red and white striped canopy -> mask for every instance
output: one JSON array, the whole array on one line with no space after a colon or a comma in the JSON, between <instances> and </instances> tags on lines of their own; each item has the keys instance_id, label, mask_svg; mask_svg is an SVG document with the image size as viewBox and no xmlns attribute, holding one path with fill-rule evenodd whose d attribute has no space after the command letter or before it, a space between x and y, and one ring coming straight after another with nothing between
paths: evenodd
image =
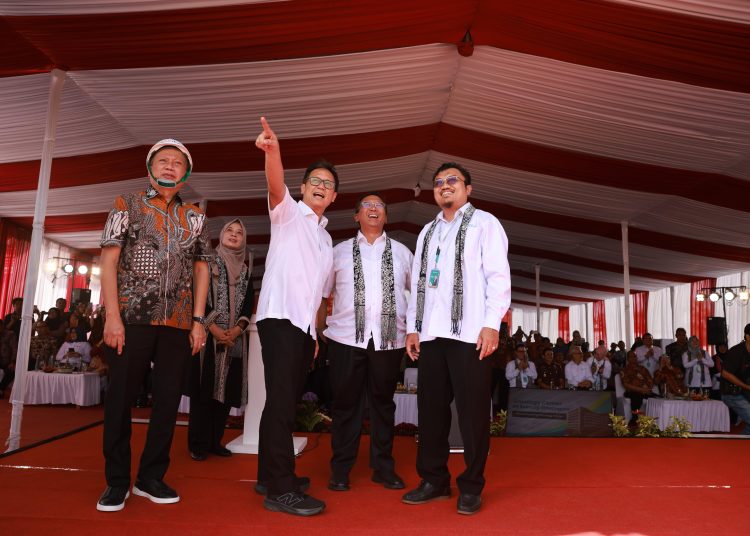
<instances>
[{"instance_id":1,"label":"red and white striped canopy","mask_svg":"<svg viewBox=\"0 0 750 536\"><path fill-rule=\"evenodd\" d=\"M389 233L413 248L419 228L437 213L429 184L434 170L442 161L457 160L472 171L474 204L497 215L509 235L514 303L534 302L534 264L542 263L542 303L561 307L622 293L621 220L629 221L632 289L647 290L747 269L750 258L750 205L747 194L750 175L750 4L745 0L410 0L293 0L289 1L155 0L4 0L0 14L0 216L31 224L42 147L51 68L67 70L60 111L45 232L48 237L81 250L94 250L114 196L146 185L145 153L157 139L177 137L190 148L196 166L182 197L206 203L214 238L228 218L242 217L261 265L268 241L263 154L252 145L264 114L280 137L288 184L294 192L307 163L323 155L338 166L342 191L328 214L333 238L342 240L356 232L351 209L361 192L383 190L389 205ZM415 199L413 186L424 188Z\"/></svg>"}]
</instances>

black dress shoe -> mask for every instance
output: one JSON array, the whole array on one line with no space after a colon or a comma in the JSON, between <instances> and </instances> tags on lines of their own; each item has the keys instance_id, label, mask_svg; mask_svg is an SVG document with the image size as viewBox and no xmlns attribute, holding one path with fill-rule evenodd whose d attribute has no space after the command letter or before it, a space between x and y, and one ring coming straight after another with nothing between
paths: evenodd
<instances>
[{"instance_id":1,"label":"black dress shoe","mask_svg":"<svg viewBox=\"0 0 750 536\"><path fill-rule=\"evenodd\" d=\"M153 502L159 504L170 504L179 502L180 498L176 491L161 480L137 480L133 488L133 494L147 498Z\"/></svg>"},{"instance_id":2,"label":"black dress shoe","mask_svg":"<svg viewBox=\"0 0 750 536\"><path fill-rule=\"evenodd\" d=\"M458 498L457 505L457 510L459 514L471 515L478 512L481 506L481 496L479 495L467 494L461 493Z\"/></svg>"},{"instance_id":3,"label":"black dress shoe","mask_svg":"<svg viewBox=\"0 0 750 536\"><path fill-rule=\"evenodd\" d=\"M310 486L310 478L305 476L301 477L295 477L295 490L301 493L307 491ZM265 482L258 481L254 488L255 492L261 495L266 495L268 491L267 486Z\"/></svg>"},{"instance_id":4,"label":"black dress shoe","mask_svg":"<svg viewBox=\"0 0 750 536\"><path fill-rule=\"evenodd\" d=\"M230 457L232 456L232 452L228 449L220 445L216 445L211 449L211 453L221 457Z\"/></svg>"},{"instance_id":5,"label":"black dress shoe","mask_svg":"<svg viewBox=\"0 0 750 536\"><path fill-rule=\"evenodd\" d=\"M297 492L288 492L281 495L264 498L264 507L269 510L304 516L310 516L318 514L325 509L325 503L306 494Z\"/></svg>"},{"instance_id":6,"label":"black dress shoe","mask_svg":"<svg viewBox=\"0 0 750 536\"><path fill-rule=\"evenodd\" d=\"M328 488L333 491L349 491L350 487L348 479L339 480L332 477L328 484Z\"/></svg>"},{"instance_id":7,"label":"black dress shoe","mask_svg":"<svg viewBox=\"0 0 750 536\"><path fill-rule=\"evenodd\" d=\"M125 500L129 497L129 486L119 487L114 487L108 486L99 498L97 505L97 511L112 512L122 510L124 507Z\"/></svg>"},{"instance_id":8,"label":"black dress shoe","mask_svg":"<svg viewBox=\"0 0 750 536\"><path fill-rule=\"evenodd\" d=\"M423 480L422 480L418 488L406 493L402 498L402 502L409 504L422 504L437 499L447 499L451 496L450 486L441 487L437 487Z\"/></svg>"},{"instance_id":9,"label":"black dress shoe","mask_svg":"<svg viewBox=\"0 0 750 536\"><path fill-rule=\"evenodd\" d=\"M190 456L192 460L197 461L204 461L208 458L207 457L206 453L202 452L194 451L190 451Z\"/></svg>"},{"instance_id":10,"label":"black dress shoe","mask_svg":"<svg viewBox=\"0 0 750 536\"><path fill-rule=\"evenodd\" d=\"M405 487L404 481L397 474L393 473L383 473L377 471L373 472L371 480L376 483L383 484L384 487L388 489L404 489Z\"/></svg>"}]
</instances>

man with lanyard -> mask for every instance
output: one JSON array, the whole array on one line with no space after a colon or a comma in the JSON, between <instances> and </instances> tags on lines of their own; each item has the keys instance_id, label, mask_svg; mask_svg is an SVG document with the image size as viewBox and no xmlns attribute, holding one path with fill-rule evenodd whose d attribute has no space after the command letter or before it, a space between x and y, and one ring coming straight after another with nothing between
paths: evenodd
<instances>
[{"instance_id":1,"label":"man with lanyard","mask_svg":"<svg viewBox=\"0 0 750 536\"><path fill-rule=\"evenodd\" d=\"M660 346L654 346L653 341L653 336L649 333L645 333L642 337L643 345L635 349L636 355L638 359L638 363L646 368L652 377L659 366L660 358L663 352Z\"/></svg>"},{"instance_id":2,"label":"man with lanyard","mask_svg":"<svg viewBox=\"0 0 750 536\"><path fill-rule=\"evenodd\" d=\"M158 504L177 503L181 497L162 480L169 466L169 455L184 376L191 354L196 354L205 342L204 314L208 287L208 264L211 247L204 213L194 205L184 204L178 194L191 172L192 160L187 148L177 140L165 139L153 146L146 157L150 186L144 191L118 197L105 225L101 241L101 283L106 315L103 337L109 371L109 385L105 401L103 445L107 488L98 501L97 510L104 511L120 511L129 495L131 452L130 448L131 428L130 409L135 400L146 369L153 363L153 406L146 440L133 492Z\"/></svg>"},{"instance_id":3,"label":"man with lanyard","mask_svg":"<svg viewBox=\"0 0 750 536\"><path fill-rule=\"evenodd\" d=\"M447 465L449 453L450 403L455 398L464 449L466 469L456 480L460 492L457 505L459 514L472 514L480 510L482 490L485 482L483 474L489 449L489 424L492 366L490 360L485 360L498 346L500 323L510 304L510 273L507 258L507 237L499 221L492 214L476 209L467 201L472 189L470 173L457 163L445 163L438 168L433 177L433 191L436 202L442 210L434 220L425 226L418 237L412 275L407 324L406 350L412 360L418 360L419 372L418 402L420 437L417 456L417 470L422 480L419 487L405 494L402 500L408 504L420 504L436 499L450 497L450 475Z\"/></svg>"},{"instance_id":4,"label":"man with lanyard","mask_svg":"<svg viewBox=\"0 0 750 536\"><path fill-rule=\"evenodd\" d=\"M742 433L750 436L750 323L744 327L744 337L742 342L732 347L726 354L722 362L721 379L721 387L722 399L726 405L738 415L745 424Z\"/></svg>"},{"instance_id":5,"label":"man with lanyard","mask_svg":"<svg viewBox=\"0 0 750 536\"><path fill-rule=\"evenodd\" d=\"M400 373L400 366L404 351L406 332L407 291L410 285L413 256L407 247L389 237L383 230L387 220L387 206L379 194L366 194L356 203L354 219L361 227L356 236L337 245L333 251L333 269L324 288L324 297L334 295L332 315L327 318L325 336L329 339L328 356L333 395L331 440L332 448L330 490L349 491L349 473L356 461L360 439L366 394L370 409L370 465L373 470L372 480L389 489L404 489L404 482L396 473L392 454L395 406L393 395Z\"/></svg>"},{"instance_id":6,"label":"man with lanyard","mask_svg":"<svg viewBox=\"0 0 750 536\"><path fill-rule=\"evenodd\" d=\"M332 240L325 228L328 221L322 214L336 198L339 181L336 170L330 163L322 161L313 163L307 168L300 189L303 200L295 202L286 188L278 138L262 117L263 130L256 140L256 146L265 152L265 169L268 188L268 205L271 224L271 237L256 315L264 368L266 399L260 422L258 464L258 484L255 490L267 494L263 505L270 510L305 516L315 515L323 511L325 503L304 493L310 484L309 478L295 476L293 433L297 403L302 393L307 373L316 352L316 316L321 306L323 287L332 267Z\"/></svg>"}]
</instances>

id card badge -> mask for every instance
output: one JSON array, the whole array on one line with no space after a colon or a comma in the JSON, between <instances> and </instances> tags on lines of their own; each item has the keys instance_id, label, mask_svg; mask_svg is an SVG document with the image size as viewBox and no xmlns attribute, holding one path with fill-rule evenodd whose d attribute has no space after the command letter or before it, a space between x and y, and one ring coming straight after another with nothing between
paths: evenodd
<instances>
[{"instance_id":1,"label":"id card badge","mask_svg":"<svg viewBox=\"0 0 750 536\"><path fill-rule=\"evenodd\" d=\"M430 271L428 283L430 287L435 288L437 287L439 282L440 270L436 269L434 269Z\"/></svg>"}]
</instances>

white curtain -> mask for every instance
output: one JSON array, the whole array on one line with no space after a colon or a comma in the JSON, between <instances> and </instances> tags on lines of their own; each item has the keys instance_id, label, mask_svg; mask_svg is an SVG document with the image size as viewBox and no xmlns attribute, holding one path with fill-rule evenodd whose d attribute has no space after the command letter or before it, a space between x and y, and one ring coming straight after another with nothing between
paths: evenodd
<instances>
[{"instance_id":1,"label":"white curtain","mask_svg":"<svg viewBox=\"0 0 750 536\"><path fill-rule=\"evenodd\" d=\"M726 307L726 314L724 314L724 308L721 300L716 303L715 316L725 316L727 324L728 336L728 344L731 346L743 341L744 326L750 322L750 304L742 305L737 298ZM717 286L728 287L750 287L750 272L746 271L739 273L717 277Z\"/></svg>"},{"instance_id":2,"label":"white curtain","mask_svg":"<svg viewBox=\"0 0 750 536\"><path fill-rule=\"evenodd\" d=\"M675 329L682 327L686 330L688 336L692 335L691 331L690 312L690 308L691 300L695 298L692 296L690 283L672 287L673 295L672 309L673 315L673 325ZM671 338L674 336L670 334L665 338Z\"/></svg>"},{"instance_id":3,"label":"white curtain","mask_svg":"<svg viewBox=\"0 0 750 536\"><path fill-rule=\"evenodd\" d=\"M623 297L617 297L604 300L605 308L606 330L608 343L617 342L621 340L625 341L625 322L623 301Z\"/></svg>"},{"instance_id":4,"label":"white curtain","mask_svg":"<svg viewBox=\"0 0 750 536\"><path fill-rule=\"evenodd\" d=\"M593 317L588 317L594 313L592 312L587 312L587 304L583 304L570 306L569 311L569 323L571 338L574 331L578 330L583 338L590 342L590 334L593 335Z\"/></svg>"},{"instance_id":5,"label":"white curtain","mask_svg":"<svg viewBox=\"0 0 750 536\"><path fill-rule=\"evenodd\" d=\"M62 270L62 266L58 265L55 271L49 273L46 266L48 261L52 260L56 257L65 258L70 258L73 251L69 248L56 242L47 239L43 239L38 278L34 302L38 307L40 311L45 311L54 306L56 298L65 298L67 294L68 278Z\"/></svg>"},{"instance_id":6,"label":"white curtain","mask_svg":"<svg viewBox=\"0 0 750 536\"><path fill-rule=\"evenodd\" d=\"M671 301L671 289L667 287L659 290L649 292L647 316L647 323L648 329L655 339L668 339L673 338L675 327L673 324L673 313Z\"/></svg>"}]
</instances>

